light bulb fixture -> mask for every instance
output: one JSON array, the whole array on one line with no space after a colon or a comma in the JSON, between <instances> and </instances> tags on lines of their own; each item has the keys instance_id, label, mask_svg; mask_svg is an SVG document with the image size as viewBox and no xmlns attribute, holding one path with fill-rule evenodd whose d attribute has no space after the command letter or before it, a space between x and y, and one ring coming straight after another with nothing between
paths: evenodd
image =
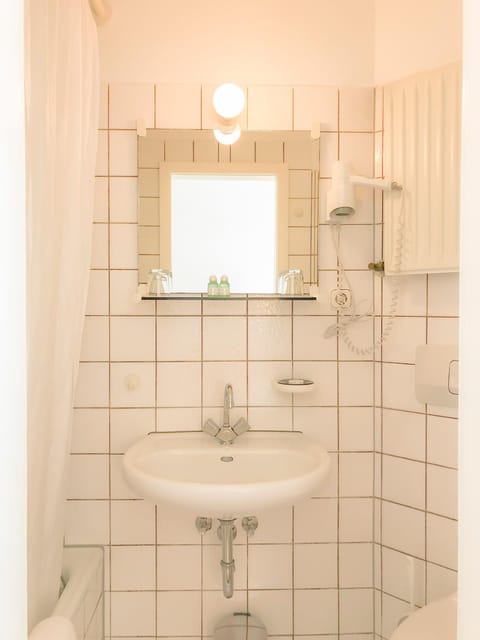
<instances>
[{"instance_id":1,"label":"light bulb fixture","mask_svg":"<svg viewBox=\"0 0 480 640\"><path fill-rule=\"evenodd\" d=\"M215 111L221 119L228 121L239 117L245 106L245 96L243 90L237 85L233 83L224 83L215 89L213 96L213 106Z\"/></svg>"},{"instance_id":2,"label":"light bulb fixture","mask_svg":"<svg viewBox=\"0 0 480 640\"><path fill-rule=\"evenodd\" d=\"M241 134L241 130L238 124L232 131L226 132L219 129L214 129L213 132L215 139L221 144L225 145L229 145L233 144L239 140Z\"/></svg>"},{"instance_id":3,"label":"light bulb fixture","mask_svg":"<svg viewBox=\"0 0 480 640\"><path fill-rule=\"evenodd\" d=\"M218 126L214 128L213 132L216 139L219 143L226 145L230 145L234 143L239 139L241 132L239 122L239 118L245 106L245 96L243 91L239 86L232 83L224 83L218 87L214 92L212 101L214 110L217 118Z\"/></svg>"}]
</instances>

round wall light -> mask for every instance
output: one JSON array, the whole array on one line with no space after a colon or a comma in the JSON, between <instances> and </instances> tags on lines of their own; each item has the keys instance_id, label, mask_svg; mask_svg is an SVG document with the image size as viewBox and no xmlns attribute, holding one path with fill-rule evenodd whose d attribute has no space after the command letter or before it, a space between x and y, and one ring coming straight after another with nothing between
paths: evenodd
<instances>
[{"instance_id":1,"label":"round wall light","mask_svg":"<svg viewBox=\"0 0 480 640\"><path fill-rule=\"evenodd\" d=\"M222 118L226 120L230 120L239 117L245 106L245 96L243 91L238 85L231 83L224 83L215 89L213 96L213 105L216 113Z\"/></svg>"},{"instance_id":2,"label":"round wall light","mask_svg":"<svg viewBox=\"0 0 480 640\"><path fill-rule=\"evenodd\" d=\"M219 129L214 129L213 132L215 138L220 144L229 145L233 144L239 140L241 134L241 130L238 125L230 132L224 132Z\"/></svg>"}]
</instances>

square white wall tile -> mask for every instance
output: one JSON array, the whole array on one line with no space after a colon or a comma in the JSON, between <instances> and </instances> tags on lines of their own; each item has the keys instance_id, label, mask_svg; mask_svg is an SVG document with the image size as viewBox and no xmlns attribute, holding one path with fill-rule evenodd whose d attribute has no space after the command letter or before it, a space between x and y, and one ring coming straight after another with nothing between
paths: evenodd
<instances>
[{"instance_id":1,"label":"square white wall tile","mask_svg":"<svg viewBox=\"0 0 480 640\"><path fill-rule=\"evenodd\" d=\"M109 125L110 129L137 129L137 120L142 120L144 124L147 128L153 128L154 124L154 88L152 84L136 83L112 83L109 87Z\"/></svg>"},{"instance_id":2,"label":"square white wall tile","mask_svg":"<svg viewBox=\"0 0 480 640\"><path fill-rule=\"evenodd\" d=\"M373 450L374 422L374 415L371 408L349 407L342 407L339 411L339 449L345 451L366 451Z\"/></svg>"},{"instance_id":3,"label":"square white wall tile","mask_svg":"<svg viewBox=\"0 0 480 640\"><path fill-rule=\"evenodd\" d=\"M294 589L311 588L335 588L337 585L337 574L338 550L336 544L296 544L294 552L295 569L294 576Z\"/></svg>"},{"instance_id":4,"label":"square white wall tile","mask_svg":"<svg viewBox=\"0 0 480 640\"><path fill-rule=\"evenodd\" d=\"M294 624L294 634L319 634L336 633L338 629L338 601L337 590L332 589L318 590L304 590L296 589L294 593L294 607L295 611Z\"/></svg>"},{"instance_id":5,"label":"square white wall tile","mask_svg":"<svg viewBox=\"0 0 480 640\"><path fill-rule=\"evenodd\" d=\"M157 590L177 590L200 589L201 585L201 546L198 544L194 546L161 546L157 547Z\"/></svg>"},{"instance_id":6,"label":"square white wall tile","mask_svg":"<svg viewBox=\"0 0 480 640\"><path fill-rule=\"evenodd\" d=\"M340 609L339 613L340 623L340 633L369 632L373 630L373 589L349 589L347 590L340 590L339 605Z\"/></svg>"},{"instance_id":7,"label":"square white wall tile","mask_svg":"<svg viewBox=\"0 0 480 640\"><path fill-rule=\"evenodd\" d=\"M425 516L424 512L383 501L382 507L382 542L387 546L421 558L425 558Z\"/></svg>"},{"instance_id":8,"label":"square white wall tile","mask_svg":"<svg viewBox=\"0 0 480 640\"><path fill-rule=\"evenodd\" d=\"M339 453L339 493L340 497L367 497L373 495L373 453Z\"/></svg>"},{"instance_id":9,"label":"square white wall tile","mask_svg":"<svg viewBox=\"0 0 480 640\"><path fill-rule=\"evenodd\" d=\"M247 351L247 326L246 319L241 317L211 317L203 319L203 356L204 360L245 360Z\"/></svg>"},{"instance_id":10,"label":"square white wall tile","mask_svg":"<svg viewBox=\"0 0 480 640\"><path fill-rule=\"evenodd\" d=\"M350 164L353 173L359 175L369 177L373 177L374 171L374 137L372 133L340 133L339 138L340 159Z\"/></svg>"},{"instance_id":11,"label":"square white wall tile","mask_svg":"<svg viewBox=\"0 0 480 640\"><path fill-rule=\"evenodd\" d=\"M338 89L334 87L304 86L294 87L293 93L294 95L294 129L311 131L313 125L319 123L321 131L338 131Z\"/></svg>"},{"instance_id":12,"label":"square white wall tile","mask_svg":"<svg viewBox=\"0 0 480 640\"><path fill-rule=\"evenodd\" d=\"M109 357L109 325L107 317L86 317L84 321L80 359L82 361L107 361Z\"/></svg>"},{"instance_id":13,"label":"square white wall tile","mask_svg":"<svg viewBox=\"0 0 480 640\"><path fill-rule=\"evenodd\" d=\"M448 469L431 465L427 465L427 510L434 513L455 519L458 517L457 498L458 490L457 471L453 469Z\"/></svg>"},{"instance_id":14,"label":"square white wall tile","mask_svg":"<svg viewBox=\"0 0 480 640\"><path fill-rule=\"evenodd\" d=\"M137 137L135 131L110 131L109 136L109 157L110 161L109 172L111 176L137 176Z\"/></svg>"},{"instance_id":15,"label":"square white wall tile","mask_svg":"<svg viewBox=\"0 0 480 640\"><path fill-rule=\"evenodd\" d=\"M174 636L178 635L193 636L198 636L201 632L201 595L200 591L166 591L157 593L157 634L160 636Z\"/></svg>"},{"instance_id":16,"label":"square white wall tile","mask_svg":"<svg viewBox=\"0 0 480 640\"><path fill-rule=\"evenodd\" d=\"M427 563L427 602L431 602L447 596L457 590L457 572L452 570L429 563Z\"/></svg>"},{"instance_id":17,"label":"square white wall tile","mask_svg":"<svg viewBox=\"0 0 480 640\"><path fill-rule=\"evenodd\" d=\"M369 587L373 587L373 545L370 543L355 543L351 544L339 544L339 584L341 588Z\"/></svg>"},{"instance_id":18,"label":"square white wall tile","mask_svg":"<svg viewBox=\"0 0 480 640\"><path fill-rule=\"evenodd\" d=\"M157 505L157 545L199 545L199 534L195 526L195 515L192 519L192 514L180 507L178 508L172 505L165 503Z\"/></svg>"},{"instance_id":19,"label":"square white wall tile","mask_svg":"<svg viewBox=\"0 0 480 640\"><path fill-rule=\"evenodd\" d=\"M248 583L250 589L288 589L292 587L292 552L291 545L271 545L265 544L261 545L249 544L248 561Z\"/></svg>"},{"instance_id":20,"label":"square white wall tile","mask_svg":"<svg viewBox=\"0 0 480 640\"><path fill-rule=\"evenodd\" d=\"M155 506L143 500L117 500L111 502L111 543L115 545L147 545L154 544L155 540Z\"/></svg>"},{"instance_id":21,"label":"square white wall tile","mask_svg":"<svg viewBox=\"0 0 480 640\"><path fill-rule=\"evenodd\" d=\"M110 311L112 315L153 315L155 310L155 301L146 301L136 302L134 298L137 289L138 279L138 275L136 269L127 271L118 271L114 270L110 271Z\"/></svg>"},{"instance_id":22,"label":"square white wall tile","mask_svg":"<svg viewBox=\"0 0 480 640\"><path fill-rule=\"evenodd\" d=\"M250 360L289 360L292 356L292 325L291 318L287 317L275 316L277 317L250 317L248 320L248 354Z\"/></svg>"},{"instance_id":23,"label":"square white wall tile","mask_svg":"<svg viewBox=\"0 0 480 640\"><path fill-rule=\"evenodd\" d=\"M341 362L339 365L339 401L341 405L359 406L366 405L372 405L373 397L373 367L371 363L355 362Z\"/></svg>"},{"instance_id":24,"label":"square white wall tile","mask_svg":"<svg viewBox=\"0 0 480 640\"><path fill-rule=\"evenodd\" d=\"M371 542L373 537L372 520L373 522L373 502L371 498L343 498L339 500L339 540L342 542Z\"/></svg>"},{"instance_id":25,"label":"square white wall tile","mask_svg":"<svg viewBox=\"0 0 480 640\"><path fill-rule=\"evenodd\" d=\"M458 463L458 421L454 418L448 418L428 415L427 418L427 460L431 463L452 467L456 467Z\"/></svg>"},{"instance_id":26,"label":"square white wall tile","mask_svg":"<svg viewBox=\"0 0 480 640\"><path fill-rule=\"evenodd\" d=\"M425 509L425 465L422 463L395 457L383 455L382 480L382 498L420 509Z\"/></svg>"},{"instance_id":27,"label":"square white wall tile","mask_svg":"<svg viewBox=\"0 0 480 640\"><path fill-rule=\"evenodd\" d=\"M435 316L457 316L459 312L458 306L459 292L459 275L456 273L448 274L428 274L428 314Z\"/></svg>"},{"instance_id":28,"label":"square white wall tile","mask_svg":"<svg viewBox=\"0 0 480 640\"><path fill-rule=\"evenodd\" d=\"M420 414L384 409L382 414L383 428L383 452L389 454L419 460L425 460L425 416Z\"/></svg>"},{"instance_id":29,"label":"square white wall tile","mask_svg":"<svg viewBox=\"0 0 480 640\"><path fill-rule=\"evenodd\" d=\"M107 363L80 363L79 365L77 381L74 400L74 407L107 407L109 402L108 385L109 380Z\"/></svg>"},{"instance_id":30,"label":"square white wall tile","mask_svg":"<svg viewBox=\"0 0 480 640\"><path fill-rule=\"evenodd\" d=\"M111 593L111 633L117 635L142 636L146 635L148 636L155 633L155 592L134 592L115 592ZM136 615L131 615L133 610Z\"/></svg>"},{"instance_id":31,"label":"square white wall tile","mask_svg":"<svg viewBox=\"0 0 480 640\"><path fill-rule=\"evenodd\" d=\"M157 406L163 406L180 407L199 406L201 401L201 368L199 363L168 362L168 363L157 363Z\"/></svg>"},{"instance_id":32,"label":"square white wall tile","mask_svg":"<svg viewBox=\"0 0 480 640\"><path fill-rule=\"evenodd\" d=\"M169 407L165 408L157 408L157 431L200 430L202 422L201 421L201 408L172 408Z\"/></svg>"},{"instance_id":33,"label":"square white wall tile","mask_svg":"<svg viewBox=\"0 0 480 640\"><path fill-rule=\"evenodd\" d=\"M109 497L109 464L108 455L90 454L75 454L69 456L67 497L71 499L105 499Z\"/></svg>"},{"instance_id":34,"label":"square white wall tile","mask_svg":"<svg viewBox=\"0 0 480 640\"><path fill-rule=\"evenodd\" d=\"M111 453L115 454L122 453L137 440L151 431L155 431L155 412L154 408L146 409L130 408L126 409L112 408L110 412L111 434Z\"/></svg>"},{"instance_id":35,"label":"square white wall tile","mask_svg":"<svg viewBox=\"0 0 480 640\"><path fill-rule=\"evenodd\" d=\"M292 430L292 412L290 407L249 407L249 419L252 429L265 430Z\"/></svg>"},{"instance_id":36,"label":"square white wall tile","mask_svg":"<svg viewBox=\"0 0 480 640\"><path fill-rule=\"evenodd\" d=\"M292 372L292 365L290 361L280 362L248 362L248 402L249 406L280 406L291 405L291 398L286 394L277 391L272 382L285 377L290 377Z\"/></svg>"},{"instance_id":37,"label":"square white wall tile","mask_svg":"<svg viewBox=\"0 0 480 640\"><path fill-rule=\"evenodd\" d=\"M412 556L383 547L382 552L382 586L383 590L392 595L407 601L411 599L412 595L411 591L412 587L411 581L413 575L413 595L415 604L422 607L425 603L425 562L412 557Z\"/></svg>"},{"instance_id":38,"label":"square white wall tile","mask_svg":"<svg viewBox=\"0 0 480 640\"><path fill-rule=\"evenodd\" d=\"M426 344L426 318L404 317L399 318L395 318L392 329L388 337L383 346L383 361L408 363L415 364L415 353L417 346Z\"/></svg>"},{"instance_id":39,"label":"square white wall tile","mask_svg":"<svg viewBox=\"0 0 480 640\"><path fill-rule=\"evenodd\" d=\"M340 120L339 129L343 131L370 132L374 130L374 89L370 87L349 87L347 88L341 88L339 94L339 112Z\"/></svg>"},{"instance_id":40,"label":"square white wall tile","mask_svg":"<svg viewBox=\"0 0 480 640\"><path fill-rule=\"evenodd\" d=\"M387 408L421 412L424 410L424 405L416 400L415 393L415 366L408 364L383 364L383 406Z\"/></svg>"},{"instance_id":41,"label":"square white wall tile","mask_svg":"<svg viewBox=\"0 0 480 640\"><path fill-rule=\"evenodd\" d=\"M397 306L397 315L405 315L409 316L426 315L426 276L422 275L408 275L401 279L399 291L399 298ZM390 278L382 278L383 290L383 309L385 314L388 314L391 306L392 290L392 283Z\"/></svg>"},{"instance_id":42,"label":"square white wall tile","mask_svg":"<svg viewBox=\"0 0 480 640\"><path fill-rule=\"evenodd\" d=\"M292 88L284 86L248 86L248 93L247 103L248 113L248 130L293 130L293 92Z\"/></svg>"},{"instance_id":43,"label":"square white wall tile","mask_svg":"<svg viewBox=\"0 0 480 640\"><path fill-rule=\"evenodd\" d=\"M325 331L332 323L331 317L323 317L296 316L293 321L293 357L297 360L336 360L337 356L337 351L336 340L326 339L324 336Z\"/></svg>"},{"instance_id":44,"label":"square white wall tile","mask_svg":"<svg viewBox=\"0 0 480 640\"><path fill-rule=\"evenodd\" d=\"M315 389L311 392L294 397L294 402L295 406L331 406L337 404L337 366L335 362L318 362L294 361L293 372L294 377L303 378L313 380L316 384Z\"/></svg>"},{"instance_id":45,"label":"square white wall tile","mask_svg":"<svg viewBox=\"0 0 480 640\"><path fill-rule=\"evenodd\" d=\"M246 387L247 373L246 364L242 362L211 362L203 364L203 401L204 405L212 407L217 406L223 406L224 394L225 385L229 383L233 386L234 403L236 407L245 406L247 402L246 398L247 396Z\"/></svg>"},{"instance_id":46,"label":"square white wall tile","mask_svg":"<svg viewBox=\"0 0 480 640\"><path fill-rule=\"evenodd\" d=\"M335 542L337 537L338 501L335 499L311 499L302 502L295 507L294 516L294 531L296 543Z\"/></svg>"},{"instance_id":47,"label":"square white wall tile","mask_svg":"<svg viewBox=\"0 0 480 640\"><path fill-rule=\"evenodd\" d=\"M176 317L163 317L157 318L157 359L160 361L193 361L200 360L201 356L201 319L198 317Z\"/></svg>"},{"instance_id":48,"label":"square white wall tile","mask_svg":"<svg viewBox=\"0 0 480 640\"><path fill-rule=\"evenodd\" d=\"M198 84L156 84L156 127L168 129L201 129L201 86Z\"/></svg>"},{"instance_id":49,"label":"square white wall tile","mask_svg":"<svg viewBox=\"0 0 480 640\"><path fill-rule=\"evenodd\" d=\"M145 363L133 362L131 363L112 363L110 368L111 378L110 384L111 402L111 407L151 407L155 405L155 363Z\"/></svg>"},{"instance_id":50,"label":"square white wall tile","mask_svg":"<svg viewBox=\"0 0 480 640\"><path fill-rule=\"evenodd\" d=\"M427 561L433 562L451 569L457 570L457 556L458 548L457 544L458 526L456 521L427 513Z\"/></svg>"},{"instance_id":51,"label":"square white wall tile","mask_svg":"<svg viewBox=\"0 0 480 640\"><path fill-rule=\"evenodd\" d=\"M257 516L261 524L255 532L255 536L252 540L255 544L266 543L292 543L292 514L293 510L290 505L285 507L279 507L262 512L260 511Z\"/></svg>"},{"instance_id":52,"label":"square white wall tile","mask_svg":"<svg viewBox=\"0 0 480 640\"><path fill-rule=\"evenodd\" d=\"M294 429L301 431L310 437L318 441L329 451L336 451L338 447L337 410L335 407L295 407L293 419L294 425Z\"/></svg>"},{"instance_id":53,"label":"square white wall tile","mask_svg":"<svg viewBox=\"0 0 480 640\"><path fill-rule=\"evenodd\" d=\"M73 413L72 453L108 453L109 443L109 418L107 409L75 409Z\"/></svg>"},{"instance_id":54,"label":"square white wall tile","mask_svg":"<svg viewBox=\"0 0 480 640\"><path fill-rule=\"evenodd\" d=\"M110 268L115 269L137 269L137 225L133 224L112 224L110 227ZM128 292L128 296L132 296L134 292Z\"/></svg>"},{"instance_id":55,"label":"square white wall tile","mask_svg":"<svg viewBox=\"0 0 480 640\"><path fill-rule=\"evenodd\" d=\"M130 590L128 591L141 590L153 590L155 587L155 546L115 546L111 548L111 565L110 569L111 579L111 587L113 591Z\"/></svg>"},{"instance_id":56,"label":"square white wall tile","mask_svg":"<svg viewBox=\"0 0 480 640\"><path fill-rule=\"evenodd\" d=\"M155 322L154 318L142 317L114 317L110 319L111 361L137 361L142 362L155 360Z\"/></svg>"},{"instance_id":57,"label":"square white wall tile","mask_svg":"<svg viewBox=\"0 0 480 640\"><path fill-rule=\"evenodd\" d=\"M291 590L249 590L249 611L253 614L261 618L269 634L277 635L291 634L292 630L292 594Z\"/></svg>"},{"instance_id":58,"label":"square white wall tile","mask_svg":"<svg viewBox=\"0 0 480 640\"><path fill-rule=\"evenodd\" d=\"M137 222L137 178L131 177L112 177L110 180L110 222Z\"/></svg>"},{"instance_id":59,"label":"square white wall tile","mask_svg":"<svg viewBox=\"0 0 480 640\"><path fill-rule=\"evenodd\" d=\"M94 500L81 500L79 501L67 501L66 508L66 517L65 540L65 545L103 545L109 543L109 506L108 501Z\"/></svg>"}]
</instances>

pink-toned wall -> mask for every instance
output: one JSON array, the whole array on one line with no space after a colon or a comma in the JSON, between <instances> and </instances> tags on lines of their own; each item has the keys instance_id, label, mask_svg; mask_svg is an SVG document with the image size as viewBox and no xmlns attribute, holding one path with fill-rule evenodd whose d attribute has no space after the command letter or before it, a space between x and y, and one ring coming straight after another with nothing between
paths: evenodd
<instances>
[{"instance_id":1,"label":"pink-toned wall","mask_svg":"<svg viewBox=\"0 0 480 640\"><path fill-rule=\"evenodd\" d=\"M190 0L114 0L112 21L100 29L101 72L104 82L137 82L216 83L230 79L244 84L296 84L365 86L373 84L374 28L374 0L298 0L294 4L288 0L210 0L206 2Z\"/></svg>"},{"instance_id":2,"label":"pink-toned wall","mask_svg":"<svg viewBox=\"0 0 480 640\"><path fill-rule=\"evenodd\" d=\"M417 72L434 68L462 59L462 0L409 0L375 0L374 18L375 22L375 62L374 79L376 86L397 80Z\"/></svg>"}]
</instances>

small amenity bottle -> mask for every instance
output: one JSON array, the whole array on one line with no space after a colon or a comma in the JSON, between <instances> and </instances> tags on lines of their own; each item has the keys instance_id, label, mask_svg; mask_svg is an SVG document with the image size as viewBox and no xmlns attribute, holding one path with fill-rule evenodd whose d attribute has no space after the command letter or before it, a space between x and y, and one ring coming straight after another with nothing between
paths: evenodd
<instances>
[{"instance_id":1,"label":"small amenity bottle","mask_svg":"<svg viewBox=\"0 0 480 640\"><path fill-rule=\"evenodd\" d=\"M219 289L219 295L222 297L229 297L230 295L230 286L227 275L222 275L220 280Z\"/></svg>"},{"instance_id":2,"label":"small amenity bottle","mask_svg":"<svg viewBox=\"0 0 480 640\"><path fill-rule=\"evenodd\" d=\"M217 297L219 294L219 286L216 275L210 275L207 290L207 295L210 297Z\"/></svg>"}]
</instances>

